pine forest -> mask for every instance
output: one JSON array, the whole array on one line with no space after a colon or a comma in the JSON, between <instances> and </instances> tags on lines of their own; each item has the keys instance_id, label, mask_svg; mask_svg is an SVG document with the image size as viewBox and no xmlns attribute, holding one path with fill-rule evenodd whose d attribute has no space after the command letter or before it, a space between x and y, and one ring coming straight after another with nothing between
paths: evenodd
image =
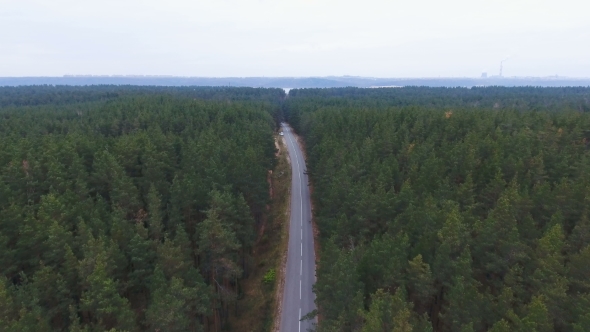
<instances>
[{"instance_id":1,"label":"pine forest","mask_svg":"<svg viewBox=\"0 0 590 332\"><path fill-rule=\"evenodd\" d=\"M293 90L284 106L287 119L306 139L308 170L313 183L314 213L319 230L321 247L316 287L319 323L317 331L447 331L460 332L483 331L503 332L590 331L590 88L509 88L491 87L466 89L425 88Z\"/></svg>"},{"instance_id":2,"label":"pine forest","mask_svg":"<svg viewBox=\"0 0 590 332\"><path fill-rule=\"evenodd\" d=\"M248 257L269 200L267 173L275 163L274 120L285 92L280 89L231 89L217 88L59 87L0 88L0 193L0 331L220 331L240 294L240 279L248 276L252 268Z\"/></svg>"},{"instance_id":3,"label":"pine forest","mask_svg":"<svg viewBox=\"0 0 590 332\"><path fill-rule=\"evenodd\" d=\"M295 89L286 94L282 89L211 87L108 86L65 86L0 87L0 331L130 332L135 331L228 331L228 317L239 314L236 303L245 296L240 286L259 266L252 263L253 249L271 201L267 174L277 165L275 138L282 121L290 124L304 142L313 206L313 222L318 232L316 299L317 308L303 319L318 318L317 331L473 332L590 331L590 87L555 88L517 87L430 88L426 87Z\"/></svg>"}]
</instances>

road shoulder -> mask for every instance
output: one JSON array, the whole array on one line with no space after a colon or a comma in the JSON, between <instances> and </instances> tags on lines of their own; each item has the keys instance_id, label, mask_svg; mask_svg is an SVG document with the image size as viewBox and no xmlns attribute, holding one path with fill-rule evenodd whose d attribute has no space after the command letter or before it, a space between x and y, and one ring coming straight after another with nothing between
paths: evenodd
<instances>
[{"instance_id":1,"label":"road shoulder","mask_svg":"<svg viewBox=\"0 0 590 332\"><path fill-rule=\"evenodd\" d=\"M255 245L252 254L252 274L240 284L244 296L238 301L238 308L239 316L230 318L229 329L239 331L278 331L279 327L286 261L286 256L288 241L289 212L291 181L291 167L288 158L288 153L283 137L276 135L275 140L278 146L277 151L277 164L275 168L270 174L270 182L271 202L266 224Z\"/></svg>"}]
</instances>

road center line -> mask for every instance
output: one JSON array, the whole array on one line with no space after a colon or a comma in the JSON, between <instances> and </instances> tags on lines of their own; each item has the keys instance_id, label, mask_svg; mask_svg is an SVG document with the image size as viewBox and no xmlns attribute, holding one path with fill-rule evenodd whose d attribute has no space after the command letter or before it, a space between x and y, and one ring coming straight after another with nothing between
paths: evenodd
<instances>
[{"instance_id":1,"label":"road center line","mask_svg":"<svg viewBox=\"0 0 590 332\"><path fill-rule=\"evenodd\" d=\"M302 260L300 260L300 275L302 275Z\"/></svg>"}]
</instances>

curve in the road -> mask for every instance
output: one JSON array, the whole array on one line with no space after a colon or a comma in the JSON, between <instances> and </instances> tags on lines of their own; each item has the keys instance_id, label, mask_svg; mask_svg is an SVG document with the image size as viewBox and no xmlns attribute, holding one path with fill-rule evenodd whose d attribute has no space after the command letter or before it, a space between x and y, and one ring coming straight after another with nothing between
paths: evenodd
<instances>
[{"instance_id":1,"label":"curve in the road","mask_svg":"<svg viewBox=\"0 0 590 332\"><path fill-rule=\"evenodd\" d=\"M281 314L280 331L285 332L294 332L307 331L315 321L301 321L301 317L315 309L315 295L311 289L315 281L315 257L313 231L311 221L311 205L307 174L305 174L305 160L302 152L288 124L281 124L290 158L292 170L291 205L288 251L287 256L286 271Z\"/></svg>"}]
</instances>

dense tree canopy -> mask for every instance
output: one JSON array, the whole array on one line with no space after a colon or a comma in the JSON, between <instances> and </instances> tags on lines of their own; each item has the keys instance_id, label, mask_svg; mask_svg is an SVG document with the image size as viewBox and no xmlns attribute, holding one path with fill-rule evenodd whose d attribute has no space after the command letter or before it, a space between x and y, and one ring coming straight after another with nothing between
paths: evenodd
<instances>
[{"instance_id":1,"label":"dense tree canopy","mask_svg":"<svg viewBox=\"0 0 590 332\"><path fill-rule=\"evenodd\" d=\"M588 280L590 259L590 88L510 88L432 89L428 88L350 89L292 90L285 104L285 116L303 136L307 145L308 169L314 188L314 213L320 232L321 249L316 288L320 331L590 331L590 284Z\"/></svg>"},{"instance_id":2,"label":"dense tree canopy","mask_svg":"<svg viewBox=\"0 0 590 332\"><path fill-rule=\"evenodd\" d=\"M285 94L280 89L85 87L44 87L0 88L0 253L0 329L10 331L184 331L219 330L226 320L239 292L239 281L251 268L248 258L256 237L258 224L264 216L269 199L267 172L276 163L273 135L279 102Z\"/></svg>"},{"instance_id":3,"label":"dense tree canopy","mask_svg":"<svg viewBox=\"0 0 590 332\"><path fill-rule=\"evenodd\" d=\"M138 95L165 94L171 96L212 100L257 101L264 101L278 104L284 97L283 89L238 88L224 87L211 87L193 86L173 87L151 86L133 86L129 85L123 86L108 85L88 86L62 86L44 85L42 86L24 86L20 87L0 86L0 107L15 106L56 105L62 105L82 102L110 100L129 95L138 96Z\"/></svg>"},{"instance_id":4,"label":"dense tree canopy","mask_svg":"<svg viewBox=\"0 0 590 332\"><path fill-rule=\"evenodd\" d=\"M590 331L590 88L485 88L315 89L291 90L288 99L281 89L106 86L78 87L37 86L0 89L0 327L10 331L185 331L220 330L235 307L241 280L253 270L250 255L269 200L267 173L276 163L272 133L284 116L305 139L309 172L313 184L314 215L319 228L321 248L316 289L320 331Z\"/></svg>"}]
</instances>

